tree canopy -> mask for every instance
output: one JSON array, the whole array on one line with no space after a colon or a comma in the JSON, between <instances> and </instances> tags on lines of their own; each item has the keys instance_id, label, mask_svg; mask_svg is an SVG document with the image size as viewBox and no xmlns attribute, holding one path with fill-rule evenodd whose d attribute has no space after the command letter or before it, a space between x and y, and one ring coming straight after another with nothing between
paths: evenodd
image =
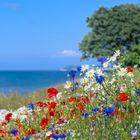
<instances>
[{"instance_id":1,"label":"tree canopy","mask_svg":"<svg viewBox=\"0 0 140 140\"><path fill-rule=\"evenodd\" d=\"M120 49L121 53L127 55L134 56L136 55L132 53L137 53L136 50L138 49L133 49L133 46L137 46L140 51L140 45L137 44L140 44L140 7L139 5L129 4L122 4L124 5L115 6L111 8L108 8L102 7L95 11L92 16L88 17L87 18L87 24L90 29L91 27L91 31L84 37L79 46L79 47L82 52L82 59L85 59L89 57L95 57L108 56L112 55L115 50Z\"/></svg>"},{"instance_id":2,"label":"tree canopy","mask_svg":"<svg viewBox=\"0 0 140 140\"><path fill-rule=\"evenodd\" d=\"M125 54L123 60L121 61L125 64L123 65L131 66L138 65L140 68L140 43L139 45L133 46L130 50L130 51Z\"/></svg>"}]
</instances>

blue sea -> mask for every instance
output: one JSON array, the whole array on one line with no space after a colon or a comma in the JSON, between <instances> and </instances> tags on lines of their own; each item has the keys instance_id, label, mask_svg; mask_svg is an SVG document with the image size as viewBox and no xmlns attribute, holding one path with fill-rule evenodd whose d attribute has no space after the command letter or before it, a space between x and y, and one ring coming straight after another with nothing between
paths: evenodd
<instances>
[{"instance_id":1,"label":"blue sea","mask_svg":"<svg viewBox=\"0 0 140 140\"><path fill-rule=\"evenodd\" d=\"M68 78L67 76L68 72L66 71L0 71L0 94L8 94L12 92L17 92L21 94L26 94L31 92L35 92L42 89L46 88L50 86L61 84L65 82Z\"/></svg>"}]
</instances>

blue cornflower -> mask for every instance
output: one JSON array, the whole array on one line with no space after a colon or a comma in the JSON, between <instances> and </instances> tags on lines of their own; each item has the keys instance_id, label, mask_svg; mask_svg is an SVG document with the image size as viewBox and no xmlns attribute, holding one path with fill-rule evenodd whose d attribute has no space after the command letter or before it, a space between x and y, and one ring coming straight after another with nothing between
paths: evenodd
<instances>
[{"instance_id":1,"label":"blue cornflower","mask_svg":"<svg viewBox=\"0 0 140 140\"><path fill-rule=\"evenodd\" d=\"M95 127L97 125L94 123L92 123L92 127Z\"/></svg>"},{"instance_id":2,"label":"blue cornflower","mask_svg":"<svg viewBox=\"0 0 140 140\"><path fill-rule=\"evenodd\" d=\"M92 112L97 113L100 109L97 107L96 107L92 109Z\"/></svg>"},{"instance_id":3,"label":"blue cornflower","mask_svg":"<svg viewBox=\"0 0 140 140\"><path fill-rule=\"evenodd\" d=\"M33 103L29 103L28 105L28 109L31 110L35 109L34 108L34 104Z\"/></svg>"},{"instance_id":4,"label":"blue cornflower","mask_svg":"<svg viewBox=\"0 0 140 140\"><path fill-rule=\"evenodd\" d=\"M78 88L79 85L78 82L73 83L75 84L75 88Z\"/></svg>"},{"instance_id":5,"label":"blue cornflower","mask_svg":"<svg viewBox=\"0 0 140 140\"><path fill-rule=\"evenodd\" d=\"M50 126L48 129L48 131L56 129L55 128L55 126Z\"/></svg>"},{"instance_id":6,"label":"blue cornflower","mask_svg":"<svg viewBox=\"0 0 140 140\"><path fill-rule=\"evenodd\" d=\"M140 101L140 98L136 98L137 101Z\"/></svg>"},{"instance_id":7,"label":"blue cornflower","mask_svg":"<svg viewBox=\"0 0 140 140\"><path fill-rule=\"evenodd\" d=\"M18 131L17 129L13 129L9 132L14 135L19 132Z\"/></svg>"},{"instance_id":8,"label":"blue cornflower","mask_svg":"<svg viewBox=\"0 0 140 140\"><path fill-rule=\"evenodd\" d=\"M83 67L79 66L77 67L77 71L79 71L80 72L82 68Z\"/></svg>"},{"instance_id":9,"label":"blue cornflower","mask_svg":"<svg viewBox=\"0 0 140 140\"><path fill-rule=\"evenodd\" d=\"M131 131L131 135L132 137L137 136L137 128L133 128Z\"/></svg>"},{"instance_id":10,"label":"blue cornflower","mask_svg":"<svg viewBox=\"0 0 140 140\"><path fill-rule=\"evenodd\" d=\"M60 137L59 136L58 134L52 134L52 138L56 140Z\"/></svg>"},{"instance_id":11,"label":"blue cornflower","mask_svg":"<svg viewBox=\"0 0 140 140\"><path fill-rule=\"evenodd\" d=\"M99 57L101 58L97 58L97 61L103 64L106 60L107 62L107 58L105 57Z\"/></svg>"},{"instance_id":12,"label":"blue cornflower","mask_svg":"<svg viewBox=\"0 0 140 140\"><path fill-rule=\"evenodd\" d=\"M136 94L140 94L140 90L138 90L137 89Z\"/></svg>"},{"instance_id":13,"label":"blue cornflower","mask_svg":"<svg viewBox=\"0 0 140 140\"><path fill-rule=\"evenodd\" d=\"M102 76L96 76L95 79L96 77L96 82L101 84L104 80L104 77Z\"/></svg>"},{"instance_id":14,"label":"blue cornflower","mask_svg":"<svg viewBox=\"0 0 140 140\"><path fill-rule=\"evenodd\" d=\"M89 113L88 112L84 112L83 114L82 112L82 117L83 117L87 118L89 115Z\"/></svg>"},{"instance_id":15,"label":"blue cornflower","mask_svg":"<svg viewBox=\"0 0 140 140\"><path fill-rule=\"evenodd\" d=\"M30 140L30 137L27 136L25 139L24 137L20 140Z\"/></svg>"},{"instance_id":16,"label":"blue cornflower","mask_svg":"<svg viewBox=\"0 0 140 140\"><path fill-rule=\"evenodd\" d=\"M64 139L68 136L65 134L60 134L59 137L60 139Z\"/></svg>"},{"instance_id":17,"label":"blue cornflower","mask_svg":"<svg viewBox=\"0 0 140 140\"><path fill-rule=\"evenodd\" d=\"M69 74L73 79L76 75L76 71L75 70L71 70L69 73Z\"/></svg>"},{"instance_id":18,"label":"blue cornflower","mask_svg":"<svg viewBox=\"0 0 140 140\"><path fill-rule=\"evenodd\" d=\"M55 128L55 126L50 126L48 129L48 131L56 129Z\"/></svg>"},{"instance_id":19,"label":"blue cornflower","mask_svg":"<svg viewBox=\"0 0 140 140\"><path fill-rule=\"evenodd\" d=\"M114 106L112 107L107 107L103 109L103 115L110 115L114 112L115 108Z\"/></svg>"}]
</instances>

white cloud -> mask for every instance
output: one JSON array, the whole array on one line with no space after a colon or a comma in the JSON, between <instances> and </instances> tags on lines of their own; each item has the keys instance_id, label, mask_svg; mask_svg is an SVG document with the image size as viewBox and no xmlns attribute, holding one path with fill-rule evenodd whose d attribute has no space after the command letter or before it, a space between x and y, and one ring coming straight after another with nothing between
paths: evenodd
<instances>
[{"instance_id":1,"label":"white cloud","mask_svg":"<svg viewBox=\"0 0 140 140\"><path fill-rule=\"evenodd\" d=\"M57 53L54 55L52 56L55 57L72 57L70 58L76 57L80 57L80 53L74 50L62 50L62 51Z\"/></svg>"},{"instance_id":2,"label":"white cloud","mask_svg":"<svg viewBox=\"0 0 140 140\"><path fill-rule=\"evenodd\" d=\"M61 52L60 53L61 56L70 57L77 57L81 55L77 52L73 50L64 50Z\"/></svg>"}]
</instances>

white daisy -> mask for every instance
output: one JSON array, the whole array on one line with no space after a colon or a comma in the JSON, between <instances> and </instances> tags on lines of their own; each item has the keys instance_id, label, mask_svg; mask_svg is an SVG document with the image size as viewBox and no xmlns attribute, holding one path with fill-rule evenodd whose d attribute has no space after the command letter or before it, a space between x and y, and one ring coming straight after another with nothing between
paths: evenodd
<instances>
[{"instance_id":1,"label":"white daisy","mask_svg":"<svg viewBox=\"0 0 140 140\"><path fill-rule=\"evenodd\" d=\"M103 62L103 67L106 68L107 68L109 64L110 63L106 62L104 64Z\"/></svg>"},{"instance_id":2,"label":"white daisy","mask_svg":"<svg viewBox=\"0 0 140 140\"><path fill-rule=\"evenodd\" d=\"M120 68L119 72L118 70L118 75L121 76L123 76L127 74L127 69L125 68Z\"/></svg>"},{"instance_id":3,"label":"white daisy","mask_svg":"<svg viewBox=\"0 0 140 140\"><path fill-rule=\"evenodd\" d=\"M73 84L69 81L66 81L66 84L64 86L65 89L69 89L72 85Z\"/></svg>"},{"instance_id":4,"label":"white daisy","mask_svg":"<svg viewBox=\"0 0 140 140\"><path fill-rule=\"evenodd\" d=\"M89 65L82 65L81 70L81 71L85 71L89 69Z\"/></svg>"},{"instance_id":5,"label":"white daisy","mask_svg":"<svg viewBox=\"0 0 140 140\"><path fill-rule=\"evenodd\" d=\"M86 91L90 89L90 84L88 84L84 86L84 90Z\"/></svg>"},{"instance_id":6,"label":"white daisy","mask_svg":"<svg viewBox=\"0 0 140 140\"><path fill-rule=\"evenodd\" d=\"M22 107L16 110L18 111L16 112L23 113L23 114L28 111L28 108L24 106Z\"/></svg>"},{"instance_id":7,"label":"white daisy","mask_svg":"<svg viewBox=\"0 0 140 140\"><path fill-rule=\"evenodd\" d=\"M93 77L94 73L94 71L92 70L90 70L86 72L86 76L89 78Z\"/></svg>"},{"instance_id":8,"label":"white daisy","mask_svg":"<svg viewBox=\"0 0 140 140\"><path fill-rule=\"evenodd\" d=\"M99 68L97 68L96 71L97 74L100 75L104 75L102 70Z\"/></svg>"},{"instance_id":9,"label":"white daisy","mask_svg":"<svg viewBox=\"0 0 140 140\"><path fill-rule=\"evenodd\" d=\"M80 82L82 83L80 84L84 84L88 83L88 78L84 77L85 78L82 78Z\"/></svg>"},{"instance_id":10,"label":"white daisy","mask_svg":"<svg viewBox=\"0 0 140 140\"><path fill-rule=\"evenodd\" d=\"M120 50L116 50L114 54L116 56L120 56Z\"/></svg>"}]
</instances>

